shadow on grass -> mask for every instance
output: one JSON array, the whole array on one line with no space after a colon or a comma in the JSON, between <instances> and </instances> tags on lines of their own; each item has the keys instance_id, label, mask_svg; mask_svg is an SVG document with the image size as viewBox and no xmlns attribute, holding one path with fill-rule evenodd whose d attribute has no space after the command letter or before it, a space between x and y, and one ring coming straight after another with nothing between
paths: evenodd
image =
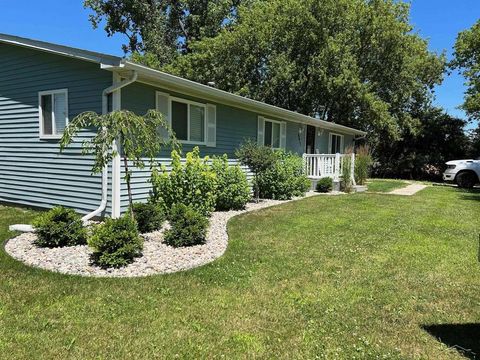
<instances>
[{"instance_id":1,"label":"shadow on grass","mask_svg":"<svg viewBox=\"0 0 480 360\"><path fill-rule=\"evenodd\" d=\"M466 358L480 360L480 324L470 323L468 324L447 324L427 325L423 325L422 328L439 341L451 348L453 348Z\"/></svg>"},{"instance_id":2,"label":"shadow on grass","mask_svg":"<svg viewBox=\"0 0 480 360\"><path fill-rule=\"evenodd\" d=\"M478 188L470 189L466 189L456 188L457 192L461 193L460 194L460 199L465 200L467 200L480 201L480 189Z\"/></svg>"}]
</instances>

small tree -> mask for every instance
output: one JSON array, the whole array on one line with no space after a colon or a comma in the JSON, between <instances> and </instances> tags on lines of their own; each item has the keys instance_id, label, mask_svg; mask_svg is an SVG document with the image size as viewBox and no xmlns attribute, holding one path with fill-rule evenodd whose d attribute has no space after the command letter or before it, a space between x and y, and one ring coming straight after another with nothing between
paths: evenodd
<instances>
[{"instance_id":1,"label":"small tree","mask_svg":"<svg viewBox=\"0 0 480 360\"><path fill-rule=\"evenodd\" d=\"M259 200L259 196L258 175L262 172L266 170L270 167L274 165L276 158L274 152L269 148L265 146L260 146L255 142L250 139L242 144L239 149L236 150L235 155L239 160L242 165L248 166L254 175L254 188L255 196L257 203Z\"/></svg>"},{"instance_id":2,"label":"small tree","mask_svg":"<svg viewBox=\"0 0 480 360\"><path fill-rule=\"evenodd\" d=\"M355 160L355 178L358 185L365 185L366 181L369 176L370 168L372 165L372 158L370 150L368 145L362 145L357 148Z\"/></svg>"},{"instance_id":3,"label":"small tree","mask_svg":"<svg viewBox=\"0 0 480 360\"><path fill-rule=\"evenodd\" d=\"M343 186L343 190L349 194L352 190L352 160L351 156L353 152L353 147L349 147L345 149L345 151L344 155L342 159L342 166L341 170Z\"/></svg>"},{"instance_id":4,"label":"small tree","mask_svg":"<svg viewBox=\"0 0 480 360\"><path fill-rule=\"evenodd\" d=\"M143 117L126 110L119 110L102 115L92 112L84 112L73 119L65 129L60 144L61 152L72 142L73 138L82 128L97 128L97 134L82 143L82 154L93 154L95 158L92 168L92 174L99 174L118 153L112 146L115 141L121 149L125 170L125 179L127 186L130 209L134 208L131 190L131 171L127 162L131 160L134 167L145 168L143 157L149 158L151 168L154 163L154 159L159 153L162 147L168 144L175 146L177 143L169 125L158 111L150 110ZM168 136L162 136L162 129L167 130ZM130 212L132 217L134 212Z\"/></svg>"}]
</instances>

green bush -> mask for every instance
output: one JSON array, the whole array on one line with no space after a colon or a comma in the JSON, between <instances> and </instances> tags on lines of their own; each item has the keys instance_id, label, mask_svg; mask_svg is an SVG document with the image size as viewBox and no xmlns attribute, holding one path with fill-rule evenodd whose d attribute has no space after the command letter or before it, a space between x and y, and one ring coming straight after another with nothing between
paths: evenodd
<instances>
[{"instance_id":1,"label":"green bush","mask_svg":"<svg viewBox=\"0 0 480 360\"><path fill-rule=\"evenodd\" d=\"M93 232L91 236L88 240L88 244L93 250L92 258L94 263L104 268L116 268L121 267L133 262L134 258L140 256L143 248L143 239L140 237L135 220L134 221L128 213L122 217L117 219L106 218L104 223L97 225L93 228Z\"/></svg>"},{"instance_id":2,"label":"green bush","mask_svg":"<svg viewBox=\"0 0 480 360\"><path fill-rule=\"evenodd\" d=\"M372 165L372 158L370 150L367 145L363 145L358 148L356 152L355 163L355 178L358 185L365 185L370 173L370 169Z\"/></svg>"},{"instance_id":3,"label":"green bush","mask_svg":"<svg viewBox=\"0 0 480 360\"><path fill-rule=\"evenodd\" d=\"M329 177L327 177L319 179L316 185L316 191L322 193L327 193L331 191L332 191L333 185L333 179Z\"/></svg>"},{"instance_id":4,"label":"green bush","mask_svg":"<svg viewBox=\"0 0 480 360\"><path fill-rule=\"evenodd\" d=\"M171 154L172 160L170 173L164 166L159 170L154 169L151 179L152 185L149 202L163 206L167 215L174 204L182 203L191 206L207 217L215 208L217 183L215 174L208 164L208 157L201 159L199 155L199 148L195 147L192 152L187 153L185 165L181 163L180 154L174 150Z\"/></svg>"},{"instance_id":5,"label":"green bush","mask_svg":"<svg viewBox=\"0 0 480 360\"><path fill-rule=\"evenodd\" d=\"M311 185L310 180L305 176L303 168L303 161L301 157L295 154L286 152L281 149L275 152L275 161L272 166L261 172L259 174L256 180L259 190L260 197L267 199L287 200L295 196L303 196L309 189Z\"/></svg>"},{"instance_id":6,"label":"green bush","mask_svg":"<svg viewBox=\"0 0 480 360\"><path fill-rule=\"evenodd\" d=\"M208 223L208 218L191 206L179 203L173 206L169 220L170 222L171 228L165 232L165 243L174 247L191 246L205 243Z\"/></svg>"},{"instance_id":7,"label":"green bush","mask_svg":"<svg viewBox=\"0 0 480 360\"><path fill-rule=\"evenodd\" d=\"M158 204L148 203L133 203L133 212L137 225L138 229L140 233L147 233L161 229L164 222L166 218L164 214L164 211L162 206Z\"/></svg>"},{"instance_id":8,"label":"green bush","mask_svg":"<svg viewBox=\"0 0 480 360\"><path fill-rule=\"evenodd\" d=\"M275 153L268 147L259 145L255 142L251 140L248 140L240 146L240 148L235 151L236 158L237 157L242 165L248 166L254 175L254 186L255 198L258 200L260 196L260 190L258 186L258 175L275 165L276 159Z\"/></svg>"},{"instance_id":9,"label":"green bush","mask_svg":"<svg viewBox=\"0 0 480 360\"><path fill-rule=\"evenodd\" d=\"M86 245L87 233L80 216L74 210L58 206L40 215L33 221L33 225L37 239L35 240L35 244L42 247L58 247L80 245Z\"/></svg>"},{"instance_id":10,"label":"green bush","mask_svg":"<svg viewBox=\"0 0 480 360\"><path fill-rule=\"evenodd\" d=\"M238 165L232 166L229 165L227 155L220 158L214 158L212 164L212 170L216 175L217 181L216 204L216 210L236 210L243 209L250 199L250 187L248 183L246 175Z\"/></svg>"}]
</instances>

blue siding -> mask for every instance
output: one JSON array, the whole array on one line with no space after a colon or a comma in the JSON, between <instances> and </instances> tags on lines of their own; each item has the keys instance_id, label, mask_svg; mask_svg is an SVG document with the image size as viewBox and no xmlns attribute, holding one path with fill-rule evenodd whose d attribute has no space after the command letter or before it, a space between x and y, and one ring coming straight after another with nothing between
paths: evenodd
<instances>
[{"instance_id":1,"label":"blue siding","mask_svg":"<svg viewBox=\"0 0 480 360\"><path fill-rule=\"evenodd\" d=\"M102 112L102 90L112 84L112 73L100 69L99 65L11 45L0 44L0 201L47 208L57 205L72 207L82 213L87 213L97 208L101 199L101 175L91 176L92 158L81 155L81 141L91 136L91 132L84 131L68 149L64 154L59 154L58 140L39 140L38 99L38 91L68 88L69 120L84 111Z\"/></svg>"},{"instance_id":2,"label":"blue siding","mask_svg":"<svg viewBox=\"0 0 480 360\"><path fill-rule=\"evenodd\" d=\"M199 146L202 156L222 155L227 154L229 158L233 159L236 148L247 138L256 139L258 114L248 111L213 102L209 102L217 106L217 128L216 147ZM144 114L150 109L155 109L155 92L159 91L177 97L202 103L208 103L204 100L181 94L157 87L137 82L122 89L121 102L121 107L139 114ZM306 125L287 121L286 149L301 155L305 150ZM134 201L146 202L151 186L149 182L151 172L147 169L133 169L132 182L132 192ZM328 130L323 130L322 135L316 139L316 148L325 153L328 149ZM121 206L122 212L128 208L128 198L126 184L122 181L121 186ZM164 149L157 160L165 165L169 165L169 149ZM184 153L192 150L193 146L184 144L182 148ZM345 135L345 144L351 144L353 137ZM124 175L124 169L122 165L122 179ZM250 177L251 173L244 169ZM282 119L272 118L272 119L282 121Z\"/></svg>"},{"instance_id":3,"label":"blue siding","mask_svg":"<svg viewBox=\"0 0 480 360\"><path fill-rule=\"evenodd\" d=\"M226 154L233 158L235 150L244 139L251 138L256 139L257 135L257 115L251 112L216 103L209 102L217 106L217 126L216 147L212 147L200 146L200 151L202 155L221 155ZM155 91L159 91L168 93L172 96L203 103L207 103L204 100L191 97L140 83L135 83L122 89L122 109L130 110L138 114L143 114L151 109L155 109ZM188 152L192 150L194 146L185 144L181 147L184 152ZM159 156L165 157L169 157L169 151L165 150Z\"/></svg>"}]
</instances>

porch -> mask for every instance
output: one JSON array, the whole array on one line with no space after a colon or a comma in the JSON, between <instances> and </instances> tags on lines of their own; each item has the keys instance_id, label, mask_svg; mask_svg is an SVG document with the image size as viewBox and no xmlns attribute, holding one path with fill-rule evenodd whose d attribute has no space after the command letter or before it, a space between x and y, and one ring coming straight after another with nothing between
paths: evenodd
<instances>
[{"instance_id":1,"label":"porch","mask_svg":"<svg viewBox=\"0 0 480 360\"><path fill-rule=\"evenodd\" d=\"M339 184L342 179L343 166L346 158L351 159L351 168L350 175L353 185L356 185L354 176L355 154L343 154L337 153L335 154L303 154L304 170L308 178L312 180L312 187L316 181L322 178L328 177L332 178L335 184Z\"/></svg>"}]
</instances>

